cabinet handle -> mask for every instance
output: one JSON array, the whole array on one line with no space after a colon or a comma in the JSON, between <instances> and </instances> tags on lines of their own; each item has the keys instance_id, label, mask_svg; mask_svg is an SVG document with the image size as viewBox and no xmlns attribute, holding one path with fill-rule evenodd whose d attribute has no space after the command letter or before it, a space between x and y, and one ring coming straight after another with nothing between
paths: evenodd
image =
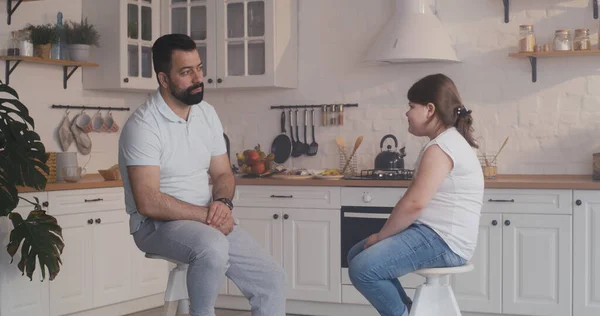
<instances>
[{"instance_id":1,"label":"cabinet handle","mask_svg":"<svg viewBox=\"0 0 600 316\"><path fill-rule=\"evenodd\" d=\"M494 226L496 226L498 224L497 220L493 220L491 224Z\"/></svg>"},{"instance_id":2,"label":"cabinet handle","mask_svg":"<svg viewBox=\"0 0 600 316\"><path fill-rule=\"evenodd\" d=\"M509 199L488 199L488 202L507 202L514 203L515 200L513 199L507 200Z\"/></svg>"},{"instance_id":3,"label":"cabinet handle","mask_svg":"<svg viewBox=\"0 0 600 316\"><path fill-rule=\"evenodd\" d=\"M101 219L99 218L98 218L94 221L98 224L102 223L101 222Z\"/></svg>"},{"instance_id":4,"label":"cabinet handle","mask_svg":"<svg viewBox=\"0 0 600 316\"><path fill-rule=\"evenodd\" d=\"M42 203L43 208L44 207L48 207L49 206L49 202L47 201L46 201Z\"/></svg>"},{"instance_id":5,"label":"cabinet handle","mask_svg":"<svg viewBox=\"0 0 600 316\"><path fill-rule=\"evenodd\" d=\"M213 83L213 79L211 78L209 78L208 81L209 84L212 84Z\"/></svg>"},{"instance_id":6,"label":"cabinet handle","mask_svg":"<svg viewBox=\"0 0 600 316\"><path fill-rule=\"evenodd\" d=\"M274 219L278 219L279 217L279 215L278 214L274 214L273 217Z\"/></svg>"},{"instance_id":7,"label":"cabinet handle","mask_svg":"<svg viewBox=\"0 0 600 316\"><path fill-rule=\"evenodd\" d=\"M511 222L509 220L505 220L504 224L507 226L509 226Z\"/></svg>"},{"instance_id":8,"label":"cabinet handle","mask_svg":"<svg viewBox=\"0 0 600 316\"><path fill-rule=\"evenodd\" d=\"M289 215L288 214L284 214L284 216L283 216L286 221L289 217Z\"/></svg>"},{"instance_id":9,"label":"cabinet handle","mask_svg":"<svg viewBox=\"0 0 600 316\"><path fill-rule=\"evenodd\" d=\"M217 81L217 83L221 83L224 81L220 78L218 78Z\"/></svg>"},{"instance_id":10,"label":"cabinet handle","mask_svg":"<svg viewBox=\"0 0 600 316\"><path fill-rule=\"evenodd\" d=\"M128 78L124 78L123 80L126 84L127 82L128 84L129 80Z\"/></svg>"},{"instance_id":11,"label":"cabinet handle","mask_svg":"<svg viewBox=\"0 0 600 316\"><path fill-rule=\"evenodd\" d=\"M87 223L89 224L93 224L93 219L88 219Z\"/></svg>"},{"instance_id":12,"label":"cabinet handle","mask_svg":"<svg viewBox=\"0 0 600 316\"><path fill-rule=\"evenodd\" d=\"M576 205L578 205L578 206L582 204L582 201L578 199L577 201L576 199Z\"/></svg>"},{"instance_id":13,"label":"cabinet handle","mask_svg":"<svg viewBox=\"0 0 600 316\"><path fill-rule=\"evenodd\" d=\"M272 195L269 197L274 198L293 198L293 195Z\"/></svg>"},{"instance_id":14,"label":"cabinet handle","mask_svg":"<svg viewBox=\"0 0 600 316\"><path fill-rule=\"evenodd\" d=\"M92 202L96 202L103 201L103 199L101 198L97 198L95 199L89 199L89 200L87 199L83 200L87 203Z\"/></svg>"}]
</instances>

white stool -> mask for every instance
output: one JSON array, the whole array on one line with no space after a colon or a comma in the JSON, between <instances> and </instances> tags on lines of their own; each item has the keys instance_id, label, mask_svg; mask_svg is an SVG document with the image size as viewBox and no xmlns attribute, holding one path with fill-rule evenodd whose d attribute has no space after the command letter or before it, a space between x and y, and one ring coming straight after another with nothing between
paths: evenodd
<instances>
[{"instance_id":1,"label":"white stool","mask_svg":"<svg viewBox=\"0 0 600 316\"><path fill-rule=\"evenodd\" d=\"M146 253L144 257L154 259L163 259L175 264L177 265L170 271L164 299L165 303L162 311L161 316L174 316L178 314L189 314L189 298L186 280L188 264L183 263L169 258L154 254Z\"/></svg>"},{"instance_id":2,"label":"white stool","mask_svg":"<svg viewBox=\"0 0 600 316\"><path fill-rule=\"evenodd\" d=\"M447 275L467 272L471 271L475 268L470 262L463 266L446 268L435 268L418 270L414 272L426 278L426 282L420 285L416 290L410 314L410 316L461 316L460 310L451 287L449 284L441 284L440 279Z\"/></svg>"}]
</instances>

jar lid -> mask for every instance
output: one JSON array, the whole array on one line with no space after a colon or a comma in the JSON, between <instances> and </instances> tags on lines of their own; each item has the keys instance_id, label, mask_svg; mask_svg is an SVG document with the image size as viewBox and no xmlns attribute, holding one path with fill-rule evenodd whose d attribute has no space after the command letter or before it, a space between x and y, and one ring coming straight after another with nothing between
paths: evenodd
<instances>
[{"instance_id":1,"label":"jar lid","mask_svg":"<svg viewBox=\"0 0 600 316\"><path fill-rule=\"evenodd\" d=\"M559 29L554 33L559 34L567 34L569 33L569 29Z\"/></svg>"},{"instance_id":2,"label":"jar lid","mask_svg":"<svg viewBox=\"0 0 600 316\"><path fill-rule=\"evenodd\" d=\"M583 34L581 33L585 34L589 33L589 29L585 28L581 29L575 29L575 33L578 34Z\"/></svg>"},{"instance_id":3,"label":"jar lid","mask_svg":"<svg viewBox=\"0 0 600 316\"><path fill-rule=\"evenodd\" d=\"M519 28L522 29L528 29L532 30L533 29L533 25L520 25Z\"/></svg>"}]
</instances>

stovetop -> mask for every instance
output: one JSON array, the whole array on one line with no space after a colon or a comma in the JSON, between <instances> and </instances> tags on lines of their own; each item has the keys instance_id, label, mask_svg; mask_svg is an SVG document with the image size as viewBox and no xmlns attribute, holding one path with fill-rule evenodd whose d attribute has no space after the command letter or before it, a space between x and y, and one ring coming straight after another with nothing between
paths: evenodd
<instances>
[{"instance_id":1,"label":"stovetop","mask_svg":"<svg viewBox=\"0 0 600 316\"><path fill-rule=\"evenodd\" d=\"M361 171L360 175L350 176L345 176L344 179L349 180L411 180L413 176L414 171L410 169L366 169Z\"/></svg>"}]
</instances>

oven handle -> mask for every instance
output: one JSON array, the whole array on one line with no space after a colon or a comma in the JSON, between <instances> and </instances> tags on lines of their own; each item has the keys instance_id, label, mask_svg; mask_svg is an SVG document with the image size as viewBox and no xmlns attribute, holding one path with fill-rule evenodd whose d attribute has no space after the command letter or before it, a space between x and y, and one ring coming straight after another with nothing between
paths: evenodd
<instances>
[{"instance_id":1,"label":"oven handle","mask_svg":"<svg viewBox=\"0 0 600 316\"><path fill-rule=\"evenodd\" d=\"M390 214L372 213L366 213L348 212L344 212L343 217L354 218L368 218L381 219L385 219L389 218Z\"/></svg>"}]
</instances>

